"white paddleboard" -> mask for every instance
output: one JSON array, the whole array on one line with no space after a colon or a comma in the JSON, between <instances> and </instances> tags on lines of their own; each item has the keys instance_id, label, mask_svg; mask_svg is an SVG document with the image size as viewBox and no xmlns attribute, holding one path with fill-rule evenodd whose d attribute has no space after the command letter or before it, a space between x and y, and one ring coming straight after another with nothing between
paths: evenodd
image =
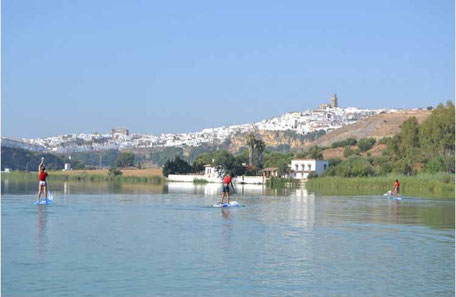
<instances>
[{"instance_id":1,"label":"white paddleboard","mask_svg":"<svg viewBox=\"0 0 456 297\"><path fill-rule=\"evenodd\" d=\"M239 206L239 203L236 201L230 201L229 205L228 203L220 204L222 203L216 204L215 204L212 206L218 208L225 207L232 207Z\"/></svg>"},{"instance_id":2,"label":"white paddleboard","mask_svg":"<svg viewBox=\"0 0 456 297\"><path fill-rule=\"evenodd\" d=\"M386 193L383 195L389 199L402 200L401 196L396 196L392 194L388 193Z\"/></svg>"},{"instance_id":3,"label":"white paddleboard","mask_svg":"<svg viewBox=\"0 0 456 297\"><path fill-rule=\"evenodd\" d=\"M53 200L53 196L51 192L49 191L47 191L47 200L43 198L42 197L39 201L35 201L34 205L47 205L51 204Z\"/></svg>"},{"instance_id":4,"label":"white paddleboard","mask_svg":"<svg viewBox=\"0 0 456 297\"><path fill-rule=\"evenodd\" d=\"M36 205L48 205L52 203L52 201L50 200L40 199L39 201L35 201L34 205L35 204Z\"/></svg>"}]
</instances>

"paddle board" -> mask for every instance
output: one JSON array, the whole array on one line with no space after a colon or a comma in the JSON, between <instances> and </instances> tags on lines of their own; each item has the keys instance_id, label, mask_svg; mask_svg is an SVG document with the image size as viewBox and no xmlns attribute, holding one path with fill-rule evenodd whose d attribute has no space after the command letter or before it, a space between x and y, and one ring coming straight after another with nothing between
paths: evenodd
<instances>
[{"instance_id":1,"label":"paddle board","mask_svg":"<svg viewBox=\"0 0 456 297\"><path fill-rule=\"evenodd\" d=\"M232 207L239 206L239 203L236 201L230 201L229 205L228 203L220 204L222 203L214 204L213 207L221 208L222 207Z\"/></svg>"},{"instance_id":2,"label":"paddle board","mask_svg":"<svg viewBox=\"0 0 456 297\"><path fill-rule=\"evenodd\" d=\"M47 202L46 199L42 198L39 201L35 201L34 205L47 205L51 204L53 200L53 196L51 192L49 191L47 191Z\"/></svg>"},{"instance_id":3,"label":"paddle board","mask_svg":"<svg viewBox=\"0 0 456 297\"><path fill-rule=\"evenodd\" d=\"M396 196L388 192L389 193L386 193L383 195L389 199L402 200L401 196Z\"/></svg>"},{"instance_id":4,"label":"paddle board","mask_svg":"<svg viewBox=\"0 0 456 297\"><path fill-rule=\"evenodd\" d=\"M34 204L37 205L48 205L52 203L52 200L47 200L47 201L44 199L40 199L39 201L35 201Z\"/></svg>"}]
</instances>

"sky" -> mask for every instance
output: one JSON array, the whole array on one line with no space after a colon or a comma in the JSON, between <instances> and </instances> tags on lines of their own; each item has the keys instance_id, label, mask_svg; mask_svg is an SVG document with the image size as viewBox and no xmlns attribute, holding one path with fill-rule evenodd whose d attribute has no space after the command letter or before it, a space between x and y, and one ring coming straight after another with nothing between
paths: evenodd
<instances>
[{"instance_id":1,"label":"sky","mask_svg":"<svg viewBox=\"0 0 456 297\"><path fill-rule=\"evenodd\" d=\"M3 0L2 5L2 137L43 137L74 133L108 133L113 127L125 127L134 133L176 133L198 131L205 128L253 122L294 111L303 111L328 102L331 95L336 93L341 107L353 106L367 108L409 108L433 106L454 99L455 78L454 73L454 0L390 0L256 1L195 1L37 0Z\"/></svg>"}]
</instances>

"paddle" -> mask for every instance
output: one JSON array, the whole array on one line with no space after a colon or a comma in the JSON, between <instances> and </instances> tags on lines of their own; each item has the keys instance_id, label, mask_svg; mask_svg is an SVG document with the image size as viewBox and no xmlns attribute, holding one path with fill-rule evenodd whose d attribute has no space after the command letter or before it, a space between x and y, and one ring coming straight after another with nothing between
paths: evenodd
<instances>
[{"instance_id":1,"label":"paddle","mask_svg":"<svg viewBox=\"0 0 456 297\"><path fill-rule=\"evenodd\" d=\"M232 181L230 183L233 190L233 193L236 194L238 194L236 192L233 184Z\"/></svg>"}]
</instances>

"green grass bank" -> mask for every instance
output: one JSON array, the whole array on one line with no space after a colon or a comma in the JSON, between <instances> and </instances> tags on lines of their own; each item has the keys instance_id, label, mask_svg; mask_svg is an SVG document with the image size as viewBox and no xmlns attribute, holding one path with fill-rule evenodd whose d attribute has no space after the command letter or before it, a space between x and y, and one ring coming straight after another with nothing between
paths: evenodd
<instances>
[{"instance_id":1,"label":"green grass bank","mask_svg":"<svg viewBox=\"0 0 456 297\"><path fill-rule=\"evenodd\" d=\"M118 176L103 174L94 174L83 172L80 174L74 174L70 175L57 172L50 172L48 179L50 181L70 181L93 182L113 182L136 183L143 183L160 184L165 182L165 178L158 176ZM3 178L6 174L10 180L25 181L38 181L38 173L34 173L21 171L14 171L9 173L2 173Z\"/></svg>"},{"instance_id":2,"label":"green grass bank","mask_svg":"<svg viewBox=\"0 0 456 297\"><path fill-rule=\"evenodd\" d=\"M323 195L381 195L394 188L395 179L399 179L401 186L401 194L408 196L428 197L455 198L455 174L439 173L441 174L429 175L426 174L414 176L406 176L396 175L373 177L359 177L353 178L331 177L326 177L310 179L306 184L306 187L309 191L321 193Z\"/></svg>"},{"instance_id":3,"label":"green grass bank","mask_svg":"<svg viewBox=\"0 0 456 297\"><path fill-rule=\"evenodd\" d=\"M282 178L272 177L266 181L266 186L272 189L278 189L292 187L290 188L298 187L301 185L301 181L296 179L290 178Z\"/></svg>"}]
</instances>

